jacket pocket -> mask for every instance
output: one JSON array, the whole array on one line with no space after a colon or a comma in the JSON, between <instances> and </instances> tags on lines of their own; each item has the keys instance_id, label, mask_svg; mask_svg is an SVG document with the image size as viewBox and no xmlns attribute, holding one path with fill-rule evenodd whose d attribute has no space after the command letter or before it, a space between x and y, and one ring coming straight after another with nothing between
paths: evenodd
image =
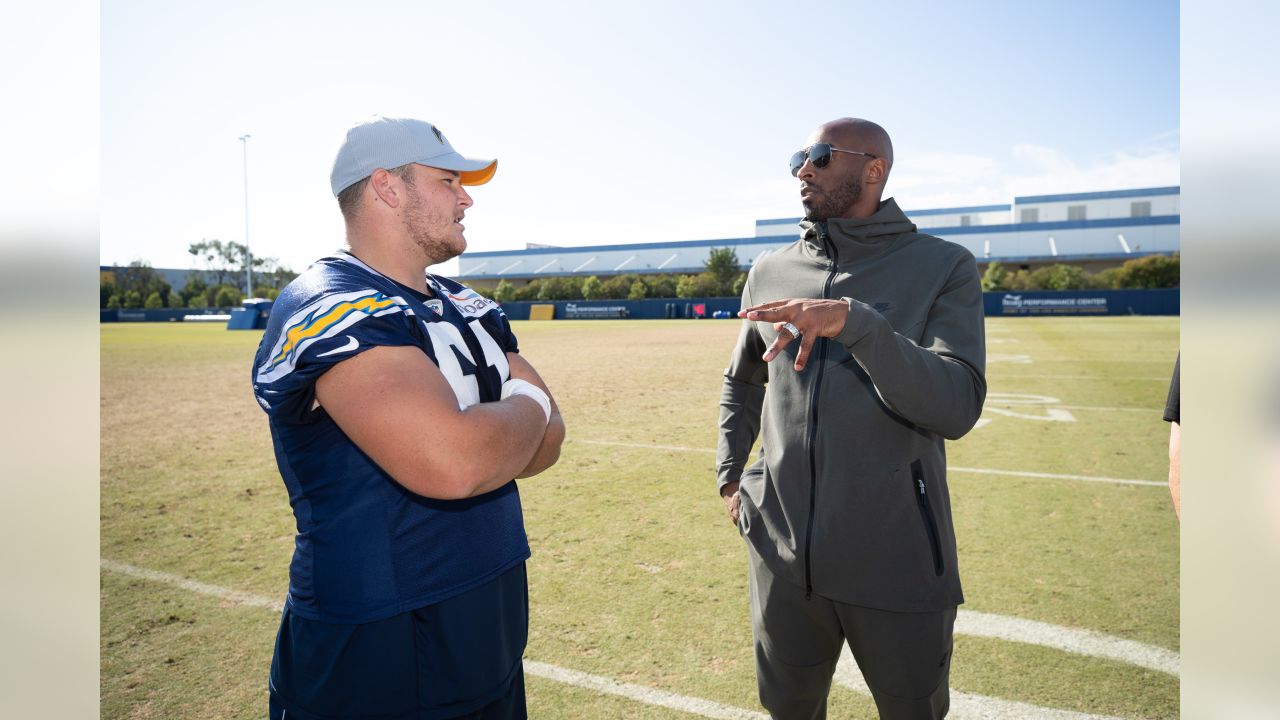
<instances>
[{"instance_id":1,"label":"jacket pocket","mask_svg":"<svg viewBox=\"0 0 1280 720\"><path fill-rule=\"evenodd\" d=\"M754 506L750 499L749 495L743 491L743 482L749 479L754 480L756 476L763 475L764 471L762 467L757 468L754 464L743 473L739 486L739 511L738 528L741 535L745 536L750 529L751 525L751 520L748 508L754 511Z\"/></svg>"},{"instance_id":2,"label":"jacket pocket","mask_svg":"<svg viewBox=\"0 0 1280 720\"><path fill-rule=\"evenodd\" d=\"M921 461L916 459L911 466L911 477L913 488L919 510L928 538L932 554L935 576L941 576L944 570L939 535L935 519L930 504Z\"/></svg>"}]
</instances>

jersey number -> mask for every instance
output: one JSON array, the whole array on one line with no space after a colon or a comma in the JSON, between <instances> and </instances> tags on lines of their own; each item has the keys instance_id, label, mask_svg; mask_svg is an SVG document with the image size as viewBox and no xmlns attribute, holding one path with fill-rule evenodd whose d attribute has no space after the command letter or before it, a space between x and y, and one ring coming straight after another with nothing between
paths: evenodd
<instances>
[{"instance_id":1,"label":"jersey number","mask_svg":"<svg viewBox=\"0 0 1280 720\"><path fill-rule=\"evenodd\" d=\"M477 366L459 330L452 324L446 322L423 323L435 347L436 363L457 397L460 410L480 402L479 386L476 374ZM481 346L486 367L497 370L500 383L509 378L509 364L504 353L477 319L471 319L468 325ZM471 365L465 369L459 361L459 355Z\"/></svg>"}]
</instances>

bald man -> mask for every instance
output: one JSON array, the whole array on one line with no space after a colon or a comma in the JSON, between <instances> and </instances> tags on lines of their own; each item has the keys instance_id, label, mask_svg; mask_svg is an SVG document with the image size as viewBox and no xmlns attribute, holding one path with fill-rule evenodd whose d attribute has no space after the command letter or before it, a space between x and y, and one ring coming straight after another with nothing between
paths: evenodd
<instances>
[{"instance_id":1,"label":"bald man","mask_svg":"<svg viewBox=\"0 0 1280 720\"><path fill-rule=\"evenodd\" d=\"M790 161L805 212L800 239L754 264L743 292L740 336L723 377L717 482L729 516L747 543L758 691L772 717L784 720L824 718L831 678L846 641L884 718L943 718L949 706L948 679L956 605L963 602L946 478L944 441L962 437L979 419L986 391L982 298L975 258L960 246L918 232L893 199L881 200L893 163L892 143L883 128L867 120L844 118L820 126ZM759 434L763 448L754 463L748 455Z\"/></svg>"}]
</instances>

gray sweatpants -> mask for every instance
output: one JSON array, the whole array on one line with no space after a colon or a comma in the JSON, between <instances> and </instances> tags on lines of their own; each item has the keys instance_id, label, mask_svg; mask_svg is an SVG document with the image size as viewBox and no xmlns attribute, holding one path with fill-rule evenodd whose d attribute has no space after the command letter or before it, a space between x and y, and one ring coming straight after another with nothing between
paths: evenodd
<instances>
[{"instance_id":1,"label":"gray sweatpants","mask_svg":"<svg viewBox=\"0 0 1280 720\"><path fill-rule=\"evenodd\" d=\"M824 720L832 676L846 640L874 698L882 720L938 720L945 717L949 706L949 671L956 609L929 613L899 613L848 605L815 595L806 600L804 589L772 574L748 544L752 625L755 642L757 680L761 702L775 720Z\"/></svg>"}]
</instances>

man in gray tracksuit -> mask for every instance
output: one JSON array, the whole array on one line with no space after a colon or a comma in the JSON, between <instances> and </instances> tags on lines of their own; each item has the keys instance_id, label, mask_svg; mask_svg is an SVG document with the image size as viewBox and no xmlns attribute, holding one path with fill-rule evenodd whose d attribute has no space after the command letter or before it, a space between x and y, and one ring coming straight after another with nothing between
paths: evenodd
<instances>
[{"instance_id":1,"label":"man in gray tracksuit","mask_svg":"<svg viewBox=\"0 0 1280 720\"><path fill-rule=\"evenodd\" d=\"M743 328L723 380L717 477L728 514L747 542L759 693L763 704L778 720L823 718L833 672L844 641L849 644L883 718L943 718L948 710L951 639L957 604L963 602L946 477L944 440L961 438L979 419L986 391L982 297L975 259L965 248L918 232L892 199L880 201L892 163L892 144L882 127L868 121L845 118L821 126L791 161L806 212L801 239L760 259L751 270L743 294ZM762 433L760 457L752 464L749 451Z\"/></svg>"}]
</instances>

